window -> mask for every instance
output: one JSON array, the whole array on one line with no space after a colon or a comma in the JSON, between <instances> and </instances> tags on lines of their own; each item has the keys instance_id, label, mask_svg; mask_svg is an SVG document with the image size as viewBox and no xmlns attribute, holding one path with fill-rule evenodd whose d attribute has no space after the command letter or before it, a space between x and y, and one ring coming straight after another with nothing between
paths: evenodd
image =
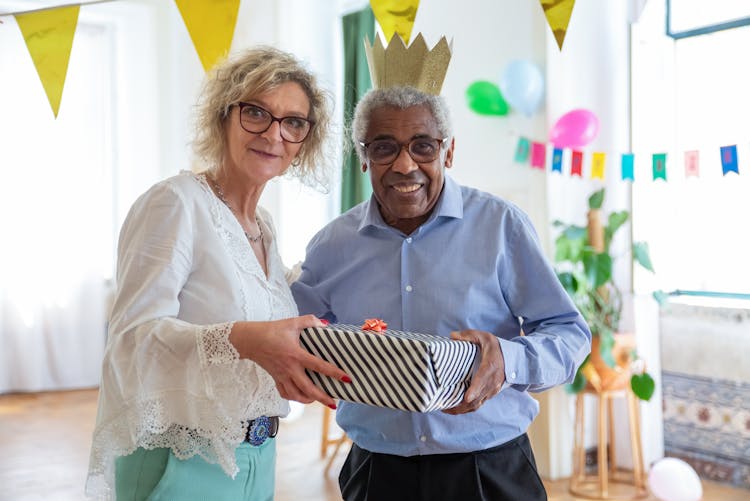
<instances>
[{"instance_id":1,"label":"window","mask_svg":"<svg viewBox=\"0 0 750 501\"><path fill-rule=\"evenodd\" d=\"M676 40L664 35L664 4L652 2L633 29L633 151L640 162L641 177L633 184L634 239L648 241L656 270L653 283L644 284L650 289L703 291L733 293L750 293L750 241L747 230L747 216L750 212L750 108L750 69L738 55L739 48L750 46L750 25ZM722 172L720 147L736 144L740 175ZM650 177L651 154L667 152L667 181L652 181ZM684 154L689 151L699 151L699 177L686 176ZM750 14L746 1L735 0L734 11ZM693 9L693 20L683 18L684 22L697 23L704 9Z\"/></svg>"}]
</instances>

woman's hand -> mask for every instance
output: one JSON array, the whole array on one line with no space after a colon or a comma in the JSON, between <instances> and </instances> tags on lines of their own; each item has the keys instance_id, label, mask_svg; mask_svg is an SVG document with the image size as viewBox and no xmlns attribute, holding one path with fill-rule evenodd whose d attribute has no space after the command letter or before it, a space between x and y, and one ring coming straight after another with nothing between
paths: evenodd
<instances>
[{"instance_id":1,"label":"woman's hand","mask_svg":"<svg viewBox=\"0 0 750 501\"><path fill-rule=\"evenodd\" d=\"M250 359L257 363L271 375L281 396L287 399L307 403L318 401L331 408L336 409L335 401L323 391L314 385L312 381L305 372L305 368L348 383L352 381L344 371L304 350L300 345L299 336L301 330L308 327L321 327L325 324L312 314L283 320L260 322L249 322L245 321L235 322L228 340L237 350L241 358Z\"/></svg>"}]
</instances>

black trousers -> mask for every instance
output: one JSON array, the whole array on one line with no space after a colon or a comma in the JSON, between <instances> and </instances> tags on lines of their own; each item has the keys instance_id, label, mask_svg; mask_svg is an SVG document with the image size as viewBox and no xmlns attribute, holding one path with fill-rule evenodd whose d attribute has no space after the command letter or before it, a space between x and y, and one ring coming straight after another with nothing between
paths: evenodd
<instances>
[{"instance_id":1,"label":"black trousers","mask_svg":"<svg viewBox=\"0 0 750 501\"><path fill-rule=\"evenodd\" d=\"M547 501L547 494L537 471L528 436L524 434L517 438L493 448L467 453L443 454L406 457L370 452L353 445L339 475L339 484L343 498L348 501Z\"/></svg>"}]
</instances>

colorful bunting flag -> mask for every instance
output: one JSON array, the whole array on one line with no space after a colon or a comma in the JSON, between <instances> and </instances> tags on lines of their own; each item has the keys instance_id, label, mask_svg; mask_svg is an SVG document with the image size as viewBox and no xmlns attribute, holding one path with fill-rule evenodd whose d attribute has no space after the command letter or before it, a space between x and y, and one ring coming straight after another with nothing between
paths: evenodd
<instances>
[{"instance_id":1,"label":"colorful bunting flag","mask_svg":"<svg viewBox=\"0 0 750 501\"><path fill-rule=\"evenodd\" d=\"M544 11L545 16L552 31L559 48L561 51L565 38L567 29L575 2L575 0L539 0Z\"/></svg>"},{"instance_id":2,"label":"colorful bunting flag","mask_svg":"<svg viewBox=\"0 0 750 501\"><path fill-rule=\"evenodd\" d=\"M537 142L524 137L520 137L516 146L515 157L515 162L527 162L534 168L545 169L547 160L546 156L549 143ZM738 145L721 146L720 150L723 175L733 172L739 175ZM590 179L603 181L606 177L607 152L591 152L590 171ZM621 180L635 182L635 154L631 152L620 153ZM654 182L659 179L667 181L667 153L653 153L652 158L652 176ZM685 178L699 177L699 150L689 150L684 152L684 160ZM562 174L565 169L563 164L567 162L565 148L552 144L551 172L557 172ZM580 150L571 150L570 161L570 176L583 178L583 170L584 152Z\"/></svg>"},{"instance_id":3,"label":"colorful bunting flag","mask_svg":"<svg viewBox=\"0 0 750 501\"><path fill-rule=\"evenodd\" d=\"M514 160L518 163L523 163L528 161L530 150L530 144L529 140L523 137L520 137L516 147Z\"/></svg>"},{"instance_id":4,"label":"colorful bunting flag","mask_svg":"<svg viewBox=\"0 0 750 501\"><path fill-rule=\"evenodd\" d=\"M205 71L211 69L217 62L228 54L230 49L236 24L240 0L174 0L177 6Z\"/></svg>"},{"instance_id":5,"label":"colorful bunting flag","mask_svg":"<svg viewBox=\"0 0 750 501\"><path fill-rule=\"evenodd\" d=\"M739 175L738 164L737 149L736 145L731 145L729 146L725 146L720 148L721 154L721 159L723 174L725 176L730 172L734 172Z\"/></svg>"},{"instance_id":6,"label":"colorful bunting flag","mask_svg":"<svg viewBox=\"0 0 750 501\"><path fill-rule=\"evenodd\" d=\"M533 142L531 152L531 166L536 168L545 169L546 151L546 143Z\"/></svg>"},{"instance_id":7,"label":"colorful bunting flag","mask_svg":"<svg viewBox=\"0 0 750 501\"><path fill-rule=\"evenodd\" d=\"M625 153L621 155L621 180L627 180L634 181L634 155L631 153Z\"/></svg>"},{"instance_id":8,"label":"colorful bunting flag","mask_svg":"<svg viewBox=\"0 0 750 501\"><path fill-rule=\"evenodd\" d=\"M582 177L583 155L582 151L573 150L571 160L571 176L575 176Z\"/></svg>"},{"instance_id":9,"label":"colorful bunting flag","mask_svg":"<svg viewBox=\"0 0 750 501\"><path fill-rule=\"evenodd\" d=\"M560 148L554 148L553 152L552 165L552 172L558 172L562 173L562 164L563 150Z\"/></svg>"},{"instance_id":10,"label":"colorful bunting flag","mask_svg":"<svg viewBox=\"0 0 750 501\"><path fill-rule=\"evenodd\" d=\"M386 44L390 41L394 33L398 33L404 43L408 45L420 0L370 0L370 4L378 23L382 29L386 39Z\"/></svg>"},{"instance_id":11,"label":"colorful bunting flag","mask_svg":"<svg viewBox=\"0 0 750 501\"><path fill-rule=\"evenodd\" d=\"M592 156L592 160L591 179L604 179L605 166L606 158L606 154L602 152L594 152Z\"/></svg>"},{"instance_id":12,"label":"colorful bunting flag","mask_svg":"<svg viewBox=\"0 0 750 501\"><path fill-rule=\"evenodd\" d=\"M56 119L58 113L66 77L69 60L79 12L79 5L69 6L14 15L22 34Z\"/></svg>"},{"instance_id":13,"label":"colorful bunting flag","mask_svg":"<svg viewBox=\"0 0 750 501\"><path fill-rule=\"evenodd\" d=\"M653 154L652 161L653 180L662 179L666 181L667 177L666 172L666 153L659 153L657 154Z\"/></svg>"},{"instance_id":14,"label":"colorful bunting flag","mask_svg":"<svg viewBox=\"0 0 750 501\"><path fill-rule=\"evenodd\" d=\"M695 150L685 151L685 177L692 177L690 176L699 177L699 151Z\"/></svg>"}]
</instances>

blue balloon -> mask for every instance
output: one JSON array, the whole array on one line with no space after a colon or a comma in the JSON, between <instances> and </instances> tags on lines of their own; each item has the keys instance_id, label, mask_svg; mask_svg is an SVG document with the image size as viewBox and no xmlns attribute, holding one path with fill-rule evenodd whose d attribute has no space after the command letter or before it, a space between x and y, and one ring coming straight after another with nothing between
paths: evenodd
<instances>
[{"instance_id":1,"label":"blue balloon","mask_svg":"<svg viewBox=\"0 0 750 501\"><path fill-rule=\"evenodd\" d=\"M534 64L528 61L522 60L513 60L505 68L499 82L499 86L507 102L515 109L530 117L539 107L544 96L544 82L542 74L538 67Z\"/></svg>"}]
</instances>

